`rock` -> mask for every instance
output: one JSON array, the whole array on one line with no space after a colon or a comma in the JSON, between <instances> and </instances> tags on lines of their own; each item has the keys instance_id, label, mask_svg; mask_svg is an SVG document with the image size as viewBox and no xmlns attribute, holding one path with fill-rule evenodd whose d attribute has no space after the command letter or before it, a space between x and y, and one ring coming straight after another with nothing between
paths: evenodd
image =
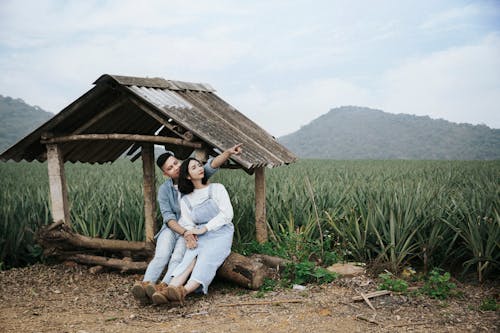
<instances>
[{"instance_id":1,"label":"rock","mask_svg":"<svg viewBox=\"0 0 500 333\"><path fill-rule=\"evenodd\" d=\"M344 277L351 277L363 275L365 272L364 268L358 265L360 264L357 263L337 263L327 268L328 271L337 273L343 276Z\"/></svg>"}]
</instances>

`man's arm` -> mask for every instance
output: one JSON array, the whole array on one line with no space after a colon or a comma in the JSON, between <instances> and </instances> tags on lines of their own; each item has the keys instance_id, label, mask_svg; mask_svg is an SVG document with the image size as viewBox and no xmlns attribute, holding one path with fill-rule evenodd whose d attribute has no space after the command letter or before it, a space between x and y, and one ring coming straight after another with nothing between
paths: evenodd
<instances>
[{"instance_id":1,"label":"man's arm","mask_svg":"<svg viewBox=\"0 0 500 333\"><path fill-rule=\"evenodd\" d=\"M223 165L232 155L240 155L242 152L242 148L240 147L244 144L240 143L239 143L228 149L216 157L212 160L210 166L214 169L216 169Z\"/></svg>"}]
</instances>

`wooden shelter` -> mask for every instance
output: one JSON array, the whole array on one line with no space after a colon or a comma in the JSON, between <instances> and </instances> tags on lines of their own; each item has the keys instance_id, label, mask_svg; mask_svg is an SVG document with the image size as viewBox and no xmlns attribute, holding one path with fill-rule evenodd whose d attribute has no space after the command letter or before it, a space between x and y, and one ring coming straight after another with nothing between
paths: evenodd
<instances>
[{"instance_id":1,"label":"wooden shelter","mask_svg":"<svg viewBox=\"0 0 500 333\"><path fill-rule=\"evenodd\" d=\"M276 139L215 94L214 89L206 84L173 81L160 78L142 78L104 74L94 82L95 86L52 118L0 155L0 160L29 161L47 161L50 187L51 211L54 221L71 226L64 169L64 162L102 163L113 162L126 153L133 160L142 157L143 169L146 244L137 244L133 242L102 240L103 247L110 246L113 241L117 248L130 249L131 245L140 248L152 242L155 230L156 204L154 145L162 145L182 159L195 152L200 159L206 159L208 155L216 155L238 143L244 143L244 154L233 157L226 167L243 169L250 174L255 174L256 237L259 242L267 241L264 167L275 167L295 162L296 156L276 141ZM85 238L80 236L78 242L86 242Z\"/></svg>"}]
</instances>

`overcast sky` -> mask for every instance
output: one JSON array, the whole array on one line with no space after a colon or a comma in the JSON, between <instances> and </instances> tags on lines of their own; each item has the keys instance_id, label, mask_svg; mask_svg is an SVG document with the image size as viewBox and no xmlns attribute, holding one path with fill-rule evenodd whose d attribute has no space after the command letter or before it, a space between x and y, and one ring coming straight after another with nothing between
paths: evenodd
<instances>
[{"instance_id":1,"label":"overcast sky","mask_svg":"<svg viewBox=\"0 0 500 333\"><path fill-rule=\"evenodd\" d=\"M94 1L0 0L0 94L23 99L27 103L57 113L92 87L92 83L103 73L209 83L217 90L217 94L276 137L291 133L333 108L345 105L356 105L380 109L387 112L421 115L500 128L500 1L423 0L413 1L333 1L279 1L275 0L253 1L146 1Z\"/></svg>"}]
</instances>

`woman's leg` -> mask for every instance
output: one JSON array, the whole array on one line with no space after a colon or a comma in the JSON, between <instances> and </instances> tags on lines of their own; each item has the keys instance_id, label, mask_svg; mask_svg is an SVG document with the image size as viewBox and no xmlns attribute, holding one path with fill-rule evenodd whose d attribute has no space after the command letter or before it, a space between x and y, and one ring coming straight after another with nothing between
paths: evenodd
<instances>
[{"instance_id":1,"label":"woman's leg","mask_svg":"<svg viewBox=\"0 0 500 333\"><path fill-rule=\"evenodd\" d=\"M170 285L173 286L182 286L186 282L192 271L196 263L196 257L188 266L185 271L178 275L172 278L171 282L170 280Z\"/></svg>"}]
</instances>

